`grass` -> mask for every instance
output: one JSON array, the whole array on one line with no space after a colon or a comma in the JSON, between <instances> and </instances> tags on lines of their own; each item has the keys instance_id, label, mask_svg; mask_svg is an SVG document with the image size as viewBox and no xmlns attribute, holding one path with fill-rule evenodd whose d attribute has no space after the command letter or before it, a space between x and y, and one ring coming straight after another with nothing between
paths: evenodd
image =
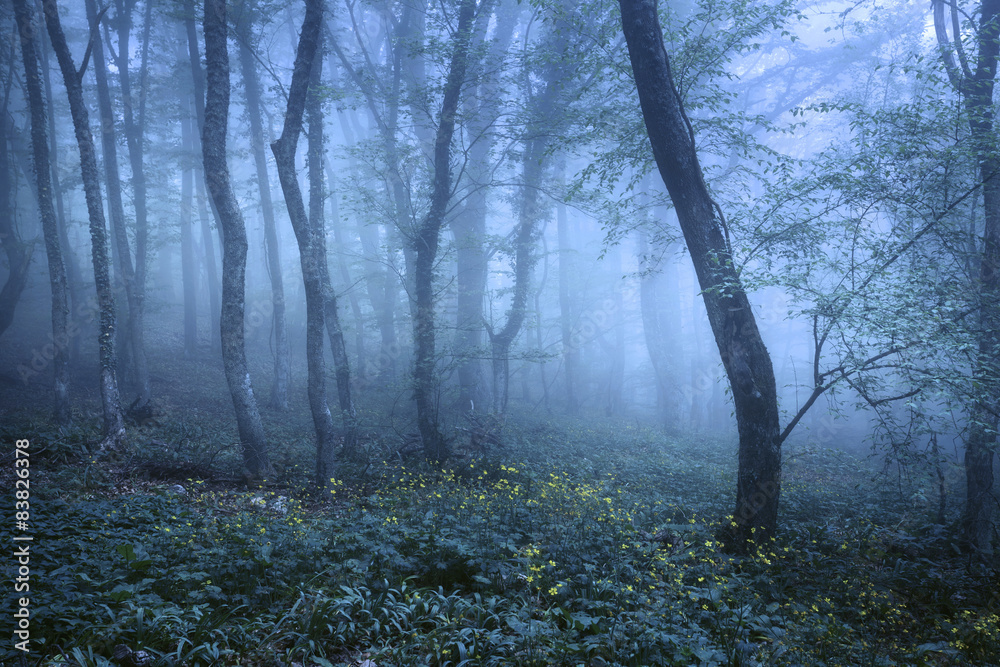
<instances>
[{"instance_id":1,"label":"grass","mask_svg":"<svg viewBox=\"0 0 1000 667\"><path fill-rule=\"evenodd\" d=\"M731 558L715 537L731 509L736 457L732 444L703 439L672 440L632 422L510 421L498 456L463 460L441 470L417 461L382 460L383 439L368 438L369 461L347 465L328 498L310 492L310 447L290 428L282 434L279 477L259 486L204 477L161 479L166 471L215 471L235 468L237 452L215 428L167 420L139 431L133 450L98 461L81 444L91 433L41 433L47 447L32 460L32 653L26 664L104 665L118 643L150 652L160 665L738 665L991 665L1000 653L1000 580L969 569L954 547L951 527L932 525L930 510L914 508L910 499L923 481L878 477L868 463L834 451L798 449L786 453L781 536L744 559ZM0 662L15 666L19 657L7 644Z\"/></svg>"}]
</instances>

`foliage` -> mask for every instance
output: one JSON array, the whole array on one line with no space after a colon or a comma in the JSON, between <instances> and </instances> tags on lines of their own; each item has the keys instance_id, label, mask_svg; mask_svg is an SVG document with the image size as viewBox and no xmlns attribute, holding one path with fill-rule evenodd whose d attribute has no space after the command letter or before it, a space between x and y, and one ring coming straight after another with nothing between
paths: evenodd
<instances>
[{"instance_id":1,"label":"foliage","mask_svg":"<svg viewBox=\"0 0 1000 667\"><path fill-rule=\"evenodd\" d=\"M998 652L996 583L972 576L954 554L950 527L930 526L928 512L911 504L922 478L896 484L875 475L866 462L827 450L791 450L783 493L785 522L779 539L746 558L731 558L717 539L734 473L731 446L709 441L675 442L636 424L562 424L509 421L504 460L476 458L443 470L419 464L380 463L358 482L338 481L329 500L287 495L278 479L272 488L241 488L184 480L185 493L137 478L115 490L109 485L66 492L40 481L35 505L33 577L34 649L43 664L104 665L118 643L153 653L159 665L354 665L363 660L398 665L597 665L990 664ZM117 474L107 460L98 464L106 481ZM38 480L45 480L50 464L39 461Z\"/></svg>"}]
</instances>

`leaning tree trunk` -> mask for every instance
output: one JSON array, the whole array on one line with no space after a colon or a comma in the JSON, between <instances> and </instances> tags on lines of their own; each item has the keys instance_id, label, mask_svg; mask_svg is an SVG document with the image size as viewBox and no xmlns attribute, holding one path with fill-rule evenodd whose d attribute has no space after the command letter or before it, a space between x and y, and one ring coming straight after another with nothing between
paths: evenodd
<instances>
[{"instance_id":1,"label":"leaning tree trunk","mask_svg":"<svg viewBox=\"0 0 1000 667\"><path fill-rule=\"evenodd\" d=\"M43 0L47 30L61 69L67 93L81 160L81 171L89 217L93 263L100 316L99 335L100 367L100 383L103 413L103 429L101 449L115 448L122 444L126 435L117 379L115 337L116 322L114 296L110 278L106 228L95 147L89 124L89 116L83 95L82 74L87 65L86 58L80 71L76 69L60 23L56 0Z\"/></svg>"},{"instance_id":2,"label":"leaning tree trunk","mask_svg":"<svg viewBox=\"0 0 1000 667\"><path fill-rule=\"evenodd\" d=\"M126 321L126 334L131 347L131 377L137 395L129 410L143 409L149 404L151 389L144 345L141 296L134 267L127 233L117 153L117 138L115 134L115 122L107 76L103 44L96 26L99 21L96 0L86 0L87 14L94 31L92 42L95 74L101 122L101 139L113 239L117 250L118 268L122 276L128 309L128 317Z\"/></svg>"},{"instance_id":3,"label":"leaning tree trunk","mask_svg":"<svg viewBox=\"0 0 1000 667\"><path fill-rule=\"evenodd\" d=\"M694 135L672 78L655 0L620 0L624 32L642 110L655 161L674 205L698 277L713 332L732 390L739 433L739 468L731 547L741 551L772 536L776 529L780 488L781 461L776 386L770 356L764 346L748 299L732 260L732 255L723 232L722 213L709 194L696 153Z\"/></svg>"},{"instance_id":4,"label":"leaning tree trunk","mask_svg":"<svg viewBox=\"0 0 1000 667\"><path fill-rule=\"evenodd\" d=\"M261 114L260 85L253 55L247 42L250 32L248 28L239 48L241 68L250 123L250 136L256 171L262 216L264 225L267 264L271 287L273 309L272 314L272 327L275 345L274 376L270 400L273 408L284 411L288 409L288 388L290 377L289 345L285 317L285 299L279 246L268 172Z\"/></svg>"},{"instance_id":5,"label":"leaning tree trunk","mask_svg":"<svg viewBox=\"0 0 1000 667\"><path fill-rule=\"evenodd\" d=\"M430 209L418 228L415 240L414 287L415 296L414 331L415 357L413 385L419 431L426 457L436 461L444 461L448 456L448 447L444 437L439 430L435 400L435 333L433 291L433 275L441 231L450 199L452 184L450 164L452 140L455 128L455 119L462 86L465 81L472 26L476 8L475 0L461 0L458 25L454 40L453 51L445 85L439 124L435 139L434 165Z\"/></svg>"},{"instance_id":6,"label":"leaning tree trunk","mask_svg":"<svg viewBox=\"0 0 1000 667\"><path fill-rule=\"evenodd\" d=\"M226 139L230 92L230 79L225 0L206 0L204 24L207 80L207 91L202 142L206 182L222 224L223 257L222 309L220 319L220 329L225 373L234 404L245 465L253 477L265 476L271 472L266 439L247 365L244 335L245 279L246 259L248 247L244 219L232 190L226 157Z\"/></svg>"},{"instance_id":7,"label":"leaning tree trunk","mask_svg":"<svg viewBox=\"0 0 1000 667\"><path fill-rule=\"evenodd\" d=\"M31 138L40 213L48 263L52 302L51 307L53 347L54 397L54 415L56 423L64 426L69 424L72 416L69 398L69 338L67 330L68 302L67 276L62 256L57 217L53 202L52 174L43 93L39 70L35 32L35 13L25 0L13 0L25 72L25 83L31 117ZM9 256L11 275L15 273L15 262ZM0 143L6 151L6 137L0 137ZM5 222L13 228L13 215ZM7 169L5 158L0 164L0 168ZM0 200L6 206L7 198Z\"/></svg>"},{"instance_id":8,"label":"leaning tree trunk","mask_svg":"<svg viewBox=\"0 0 1000 667\"><path fill-rule=\"evenodd\" d=\"M349 374L337 314L335 297L331 289L325 250L325 234L322 223L322 182L317 183L317 173L321 180L323 166L321 156L317 154L314 135L310 153L311 191L311 218L307 213L295 171L295 153L302 127L312 71L316 65L322 22L323 0L307 0L306 11L298 44L282 134L271 146L290 219L299 247L307 310L307 352L309 401L317 436L317 455L316 480L318 487L328 487L335 475L335 432L326 397L325 368L323 357L323 329L328 326L336 365L342 415L346 432L344 444L353 446L355 436L354 411L349 392ZM314 123L320 123L320 119L310 119Z\"/></svg>"}]
</instances>

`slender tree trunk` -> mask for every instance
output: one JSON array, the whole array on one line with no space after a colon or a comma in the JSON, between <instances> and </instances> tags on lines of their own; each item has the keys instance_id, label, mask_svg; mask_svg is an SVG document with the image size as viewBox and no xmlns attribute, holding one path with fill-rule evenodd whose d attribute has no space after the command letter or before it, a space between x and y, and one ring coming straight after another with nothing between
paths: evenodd
<instances>
[{"instance_id":1,"label":"slender tree trunk","mask_svg":"<svg viewBox=\"0 0 1000 667\"><path fill-rule=\"evenodd\" d=\"M78 72L72 61L72 57L60 24L56 0L43 0L47 30L61 69L67 92L81 160L81 171L89 217L92 246L92 256L100 315L99 338L100 362L100 383L103 411L103 433L101 449L116 448L123 442L126 434L118 387L116 366L115 331L116 326L114 297L110 278L106 228L95 147L89 124L89 116L83 96L82 73L86 65Z\"/></svg>"},{"instance_id":2,"label":"slender tree trunk","mask_svg":"<svg viewBox=\"0 0 1000 667\"><path fill-rule=\"evenodd\" d=\"M193 220L194 208L193 198L195 170L185 163L182 163L180 214L181 240L181 253L184 313L183 336L185 358L192 359L197 355L197 261L195 256ZM194 151L195 143L194 139L193 120L188 116L181 119L182 146L185 156Z\"/></svg>"},{"instance_id":3,"label":"slender tree trunk","mask_svg":"<svg viewBox=\"0 0 1000 667\"><path fill-rule=\"evenodd\" d=\"M324 166L330 182L329 192L330 208L334 240L337 246L337 262L341 280L349 292L349 302L355 324L355 347L358 364L354 374L360 379L365 379L364 361L366 357L364 339L364 324L360 300L356 291L352 287L351 273L345 257L348 250L344 236L337 200L335 175L331 166L328 161L324 159Z\"/></svg>"},{"instance_id":4,"label":"slender tree trunk","mask_svg":"<svg viewBox=\"0 0 1000 667\"><path fill-rule=\"evenodd\" d=\"M544 166L543 158L546 142L543 138L538 137L531 139L524 156L522 198L519 214L518 228L515 243L515 279L514 292L504 325L498 332L488 328L491 351L493 383L493 412L504 413L507 407L509 390L509 358L511 346L520 331L527 312L527 301L530 289L530 280L537 258L534 252L537 235L536 231L541 217L538 201Z\"/></svg>"},{"instance_id":5,"label":"slender tree trunk","mask_svg":"<svg viewBox=\"0 0 1000 667\"><path fill-rule=\"evenodd\" d=\"M202 234L202 253L207 275L212 331L220 331L221 293L214 238L206 209L206 199L210 203L213 217L217 222L221 233L223 226L214 198L206 198L205 193L206 174L199 162L196 168L196 191ZM187 37L188 53L192 77L193 103L199 138L203 135L205 116L205 73L201 65L195 20L196 16L194 0L183 0L183 25ZM214 334L211 338L212 349L218 351L221 341Z\"/></svg>"},{"instance_id":6,"label":"slender tree trunk","mask_svg":"<svg viewBox=\"0 0 1000 667\"><path fill-rule=\"evenodd\" d=\"M247 109L250 120L250 135L256 170L261 209L264 225L267 265L270 280L273 309L272 316L272 327L275 343L274 374L271 396L271 406L281 411L288 410L288 388L290 377L290 356L285 314L285 299L279 246L266 159L261 109L259 80L253 56L248 45L249 33L249 28L239 46L241 68L246 95Z\"/></svg>"},{"instance_id":7,"label":"slender tree trunk","mask_svg":"<svg viewBox=\"0 0 1000 667\"><path fill-rule=\"evenodd\" d=\"M659 294L659 288L661 275L658 267L652 265L647 232L643 229L640 233L638 247L640 271L640 307L644 336L656 384L657 410L664 428L669 433L677 432L677 418L676 409L669 397L669 379L671 375L670 352L674 339L668 326L664 326L662 315L662 301Z\"/></svg>"},{"instance_id":8,"label":"slender tree trunk","mask_svg":"<svg viewBox=\"0 0 1000 667\"><path fill-rule=\"evenodd\" d=\"M484 73L475 93L465 99L465 113L470 126L468 132L473 144L469 148L468 173L473 186L461 215L456 216L449 222L455 239L457 301L454 352L458 364L459 404L461 410L471 410L477 403L483 407L490 397L485 383L482 357L484 349L484 297L487 287L489 258L485 246L487 236L488 192L494 166L490 156L497 136L493 126L500 114L500 72L513 35L518 9L516 3L509 0L500 3L496 16L494 38L479 69ZM477 40L481 39L489 20L481 15L477 21Z\"/></svg>"},{"instance_id":9,"label":"slender tree trunk","mask_svg":"<svg viewBox=\"0 0 1000 667\"><path fill-rule=\"evenodd\" d=\"M131 346L132 380L137 396L130 409L144 408L150 400L150 388L148 368L145 354L142 317L142 297L132 259L126 226L117 154L117 139L115 135L115 122L107 76L103 42L96 27L98 20L96 0L86 0L88 20L94 28L93 55L101 122L101 137L108 194L108 207L111 221L112 235L117 251L118 268L122 278L128 306L128 316L126 320L126 334ZM139 169L141 175L141 163Z\"/></svg>"},{"instance_id":10,"label":"slender tree trunk","mask_svg":"<svg viewBox=\"0 0 1000 667\"><path fill-rule=\"evenodd\" d=\"M26 285L32 252L30 246L23 243L15 225L11 183L11 162L8 147L8 112L5 104L0 117L0 243L6 256L9 274L0 292L0 336L8 329L13 322L15 310ZM41 200L44 196L39 183L39 207L43 206ZM5 93L4 100L10 99Z\"/></svg>"},{"instance_id":11,"label":"slender tree trunk","mask_svg":"<svg viewBox=\"0 0 1000 667\"><path fill-rule=\"evenodd\" d=\"M327 256L324 205L326 190L324 179L324 134L322 104L322 31L322 0L316 0L319 9L316 19L317 40L309 66L309 87L306 100L305 111L308 120L307 149L310 187L309 208L309 224L316 240L315 251L323 301L325 325L334 362L339 405L344 426L344 449L347 454L353 453L357 440L357 417L351 393L349 362L339 315L338 301L331 281Z\"/></svg>"},{"instance_id":12,"label":"slender tree trunk","mask_svg":"<svg viewBox=\"0 0 1000 667\"><path fill-rule=\"evenodd\" d=\"M328 327L337 372L338 388L345 429L345 446L352 447L356 434L354 411L349 392L349 371L337 314L336 300L330 282L325 249L325 234L322 221L323 196L322 169L322 121L319 114L310 113L309 165L310 169L310 214L308 216L295 172L295 154L308 101L311 106L319 101L310 99L310 79L314 68L320 65L321 59L317 58L322 24L323 0L307 0L306 11L298 44L282 134L271 146L290 219L298 242L307 309L307 354L310 407L317 433L316 485L324 488L329 486L336 473L335 440L334 426L327 402L322 344L324 326Z\"/></svg>"},{"instance_id":13,"label":"slender tree trunk","mask_svg":"<svg viewBox=\"0 0 1000 667\"><path fill-rule=\"evenodd\" d=\"M506 410L508 398L510 348L520 331L526 315L530 283L537 257L533 251L537 240L537 230L542 218L540 194L548 158L549 137L558 132L559 112L556 107L568 82L572 79L572 74L562 57L567 45L566 27L555 22L546 38L554 54L541 73L543 89L537 94L527 96L532 99L522 171L522 193L518 216L518 225L515 244L515 281L513 298L503 328L498 332L488 329L490 339L493 375L493 395L494 411L500 413Z\"/></svg>"},{"instance_id":14,"label":"slender tree trunk","mask_svg":"<svg viewBox=\"0 0 1000 667\"><path fill-rule=\"evenodd\" d=\"M444 223L452 187L450 163L452 142L461 89L465 81L472 27L476 9L475 0L462 0L459 6L459 19L453 45L453 51L445 85L440 118L435 139L434 166L430 209L418 228L415 240L414 283L415 302L414 327L415 358L414 373L414 395L417 411L418 427L426 456L434 461L442 461L448 457L448 446L439 429L435 398L435 331L433 289L433 271L439 243L441 229Z\"/></svg>"},{"instance_id":15,"label":"slender tree trunk","mask_svg":"<svg viewBox=\"0 0 1000 667\"><path fill-rule=\"evenodd\" d=\"M230 79L225 0L206 0L204 25L208 96L206 101L202 142L206 180L222 226L223 246L223 269L221 331L222 351L225 373L235 408L245 465L253 477L267 476L271 472L266 439L246 361L244 334L245 280L247 241L244 220L232 190L226 157L226 139L230 92Z\"/></svg>"},{"instance_id":16,"label":"slender tree trunk","mask_svg":"<svg viewBox=\"0 0 1000 667\"><path fill-rule=\"evenodd\" d=\"M45 98L45 108L50 111L47 115L49 150L51 169L51 185L56 208L59 243L65 269L68 287L70 315L68 326L73 332L69 337L68 353L69 361L79 357L82 324L79 319L86 309L86 300L82 294L84 283L83 274L68 236L68 227L70 220L70 212L65 206L59 174L57 152L58 145L56 127L56 116L49 72L49 46L47 33L43 30L38 33L39 40L37 52L39 52ZM36 12L39 20L44 20L40 0L36 4ZM68 380L69 367L67 363L66 371Z\"/></svg>"},{"instance_id":17,"label":"slender tree trunk","mask_svg":"<svg viewBox=\"0 0 1000 667\"><path fill-rule=\"evenodd\" d=\"M693 134L672 79L655 0L620 0L624 31L642 110L656 163L673 202L699 280L714 335L731 385L739 433L739 468L731 547L741 550L770 538L776 530L780 485L781 458L776 387L771 360L758 331L751 306L736 271L723 230L724 221L706 186L696 152Z\"/></svg>"},{"instance_id":18,"label":"slender tree trunk","mask_svg":"<svg viewBox=\"0 0 1000 667\"><path fill-rule=\"evenodd\" d=\"M573 324L573 301L571 292L572 266L569 227L566 206L560 202L557 206L558 266L560 325L566 396L566 409L568 414L575 415L579 412L579 404L576 392L579 376L579 347L572 334Z\"/></svg>"},{"instance_id":19,"label":"slender tree trunk","mask_svg":"<svg viewBox=\"0 0 1000 667\"><path fill-rule=\"evenodd\" d=\"M146 0L140 58L138 104L136 109L128 60L130 51L130 38L135 0L116 0L116 7L119 15L118 26L118 51L115 62L119 75L123 107L123 126L130 163L136 236L133 298L130 310L133 347L137 348L135 375L139 396L132 408L139 410L149 402L151 391L144 342L144 325L148 244L148 231L147 192L144 159L144 146L146 95L149 61L149 44L154 0Z\"/></svg>"},{"instance_id":20,"label":"slender tree trunk","mask_svg":"<svg viewBox=\"0 0 1000 667\"><path fill-rule=\"evenodd\" d=\"M72 416L69 395L69 331L67 326L68 306L67 276L63 262L56 213L53 203L52 171L46 125L45 109L37 53L35 13L25 0L14 0L14 11L20 37L28 102L31 118L31 139L39 206L47 257L52 298L51 309L53 345L54 417L57 424L64 427L71 422ZM5 154L0 162L6 180L7 161ZM9 203L9 193L0 193L4 206ZM0 137L0 145L6 153L6 137ZM15 266L13 259L9 257L12 276ZM12 214L7 223L13 228Z\"/></svg>"}]
</instances>

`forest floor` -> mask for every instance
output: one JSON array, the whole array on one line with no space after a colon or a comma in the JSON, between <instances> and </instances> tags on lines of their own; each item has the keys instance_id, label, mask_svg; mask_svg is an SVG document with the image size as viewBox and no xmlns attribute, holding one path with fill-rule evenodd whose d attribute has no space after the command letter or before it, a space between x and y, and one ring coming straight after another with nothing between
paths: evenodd
<instances>
[{"instance_id":1,"label":"forest floor","mask_svg":"<svg viewBox=\"0 0 1000 667\"><path fill-rule=\"evenodd\" d=\"M96 395L84 393L78 427L62 432L47 424L41 390L0 387L3 404L1 488L14 488L14 441L29 437L31 494L30 654L2 646L0 662L5 666L135 664L109 661L117 645L147 652L158 665L351 666L462 665L1000 665L1000 580L996 570L974 568L957 550L954 526L962 481L958 467L946 470L947 521L937 525L938 483L917 468L886 472L872 460L804 444L786 449L779 536L746 558L730 556L716 537L731 511L736 461L734 443L701 436L669 437L634 420L583 420L539 415L506 421L500 445L441 467L395 455L404 440L374 407L362 415L368 427L358 456L345 463L332 493L313 491L311 429L307 412L266 413L276 474L264 484L243 480L221 369L197 360L157 358L160 416L133 428L126 450L98 455L86 445L97 440Z\"/></svg>"}]
</instances>

